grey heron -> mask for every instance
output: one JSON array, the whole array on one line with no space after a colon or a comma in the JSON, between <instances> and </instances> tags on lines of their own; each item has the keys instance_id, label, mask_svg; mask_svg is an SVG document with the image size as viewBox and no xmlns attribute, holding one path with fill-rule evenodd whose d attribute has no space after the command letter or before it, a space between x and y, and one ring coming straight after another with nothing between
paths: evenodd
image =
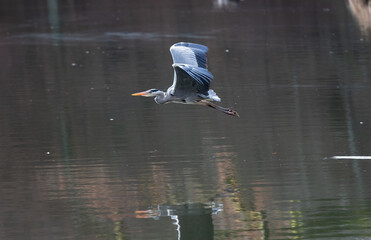
<instances>
[{"instance_id":1,"label":"grey heron","mask_svg":"<svg viewBox=\"0 0 371 240\"><path fill-rule=\"evenodd\" d=\"M198 105L209 106L226 114L239 117L239 114L235 111L229 108L222 107L215 104L212 102L220 102L221 100L212 89L209 89L210 82L213 80L213 75L207 70L207 60L206 53L208 49L206 46L199 44L183 42L179 42L171 46L170 49L173 61L174 75L173 84L168 88L166 92L155 89L149 89L149 90L132 94L134 96L155 97L155 102L159 104L170 103L196 104Z\"/></svg>"}]
</instances>

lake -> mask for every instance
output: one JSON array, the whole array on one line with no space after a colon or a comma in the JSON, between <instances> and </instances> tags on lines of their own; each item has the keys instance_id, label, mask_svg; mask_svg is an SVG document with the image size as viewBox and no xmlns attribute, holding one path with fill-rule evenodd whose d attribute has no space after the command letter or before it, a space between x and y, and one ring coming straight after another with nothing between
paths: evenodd
<instances>
[{"instance_id":1,"label":"lake","mask_svg":"<svg viewBox=\"0 0 371 240\"><path fill-rule=\"evenodd\" d=\"M230 1L226 0L186 1L63 1L52 0L35 2L6 0L0 3L0 123L0 239L58 239L160 239L204 240L241 239L371 239L371 233L371 81L371 39L370 4L363 0L263 1ZM152 88L165 89L172 84L173 74L170 46L179 41L199 43L208 46L208 67L214 76L211 86L222 100L221 105L237 110L241 118L232 117L207 107L179 104L157 105L152 98L132 97L132 93Z\"/></svg>"}]
</instances>

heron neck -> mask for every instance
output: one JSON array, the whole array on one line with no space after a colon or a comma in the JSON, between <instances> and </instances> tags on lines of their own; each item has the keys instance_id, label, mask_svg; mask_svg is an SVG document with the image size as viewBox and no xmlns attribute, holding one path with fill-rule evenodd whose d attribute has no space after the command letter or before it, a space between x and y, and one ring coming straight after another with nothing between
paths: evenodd
<instances>
[{"instance_id":1,"label":"heron neck","mask_svg":"<svg viewBox=\"0 0 371 240\"><path fill-rule=\"evenodd\" d=\"M169 98L170 97L166 94L164 93L166 92L159 91L157 94L157 96L155 98L156 103L161 104L163 104L167 102Z\"/></svg>"}]
</instances>

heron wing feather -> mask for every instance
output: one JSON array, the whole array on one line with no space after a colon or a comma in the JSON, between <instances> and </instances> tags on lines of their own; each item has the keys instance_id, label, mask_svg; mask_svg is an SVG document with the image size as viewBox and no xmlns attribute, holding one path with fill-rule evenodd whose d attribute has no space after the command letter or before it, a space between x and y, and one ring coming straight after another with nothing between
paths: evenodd
<instances>
[{"instance_id":1,"label":"heron wing feather","mask_svg":"<svg viewBox=\"0 0 371 240\"><path fill-rule=\"evenodd\" d=\"M209 49L205 46L200 44L181 42L173 45L170 49L174 64L186 64L199 67L202 68L207 68L207 58L206 53Z\"/></svg>"},{"instance_id":2,"label":"heron wing feather","mask_svg":"<svg viewBox=\"0 0 371 240\"><path fill-rule=\"evenodd\" d=\"M173 69L174 67L175 73L173 87L173 95L182 94L180 95L189 94L199 94L208 95L209 86L213 78L212 74L208 70L204 68L193 66L186 64L173 64Z\"/></svg>"}]
</instances>

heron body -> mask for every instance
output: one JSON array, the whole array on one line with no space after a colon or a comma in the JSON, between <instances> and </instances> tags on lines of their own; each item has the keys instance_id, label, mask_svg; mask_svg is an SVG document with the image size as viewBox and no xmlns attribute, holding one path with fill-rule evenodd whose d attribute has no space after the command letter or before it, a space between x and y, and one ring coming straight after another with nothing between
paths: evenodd
<instances>
[{"instance_id":1,"label":"heron body","mask_svg":"<svg viewBox=\"0 0 371 240\"><path fill-rule=\"evenodd\" d=\"M206 53L209 49L205 46L200 44L181 42L170 47L170 50L173 60L174 77L173 84L168 88L166 92L155 89L151 89L142 92L131 94L134 96L154 97L157 104L173 103L194 104L208 106L230 115L239 117L239 114L235 111L229 108L225 108L217 105L211 102L220 102L221 100L213 90L209 88L210 84L213 79L213 75L207 70L207 60Z\"/></svg>"}]
</instances>

